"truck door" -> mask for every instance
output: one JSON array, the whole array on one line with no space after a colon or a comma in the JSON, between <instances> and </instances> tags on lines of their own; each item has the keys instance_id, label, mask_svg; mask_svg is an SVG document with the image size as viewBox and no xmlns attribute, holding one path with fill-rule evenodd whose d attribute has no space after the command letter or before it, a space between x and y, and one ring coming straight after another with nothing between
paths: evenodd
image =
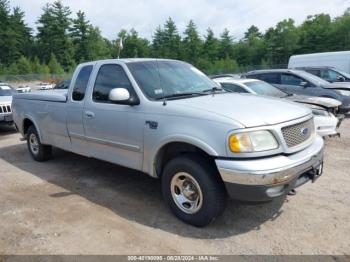
<instances>
[{"instance_id":1,"label":"truck door","mask_svg":"<svg viewBox=\"0 0 350 262\"><path fill-rule=\"evenodd\" d=\"M96 79L89 91L89 99L86 100L84 112L84 123L86 138L89 142L90 155L103 160L140 170L142 167L143 149L144 115L140 109L141 105L135 106L125 105L113 103L109 99L109 92L115 88L124 88L128 90L130 94L135 94L134 89L125 72L121 65L112 63L110 64L104 64L99 67L97 72Z\"/></svg>"},{"instance_id":2,"label":"truck door","mask_svg":"<svg viewBox=\"0 0 350 262\"><path fill-rule=\"evenodd\" d=\"M84 102L86 98L86 91L89 81L91 73L93 69L93 65L84 65L78 68L76 73L73 77L73 80L71 84L71 90L68 94L68 99L66 111L67 117L66 116L68 133L70 137L71 141L71 151L80 154L88 156L88 143L85 138L85 133L83 123L83 116Z\"/></svg>"}]
</instances>

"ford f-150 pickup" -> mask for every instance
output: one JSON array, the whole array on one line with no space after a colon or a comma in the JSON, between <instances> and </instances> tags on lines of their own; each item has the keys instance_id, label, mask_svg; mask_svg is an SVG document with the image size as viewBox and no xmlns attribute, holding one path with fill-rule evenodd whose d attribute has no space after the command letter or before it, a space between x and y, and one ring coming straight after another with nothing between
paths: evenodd
<instances>
[{"instance_id":1,"label":"ford f-150 pickup","mask_svg":"<svg viewBox=\"0 0 350 262\"><path fill-rule=\"evenodd\" d=\"M196 226L205 226L224 211L227 194L237 200L252 202L265 202L285 195L293 189L309 181L314 181L322 174L323 152L323 139L316 134L311 110L295 103L273 98L260 97L249 94L238 94L225 92L218 85L197 69L189 64L180 61L157 59L117 59L84 63L78 66L73 76L68 90L63 90L17 94L13 100L13 116L17 128L26 139L29 151L33 158L38 161L44 161L50 159L52 146L86 156L103 160L141 171L155 178L160 178L164 199L176 216L186 222Z\"/></svg>"}]
</instances>

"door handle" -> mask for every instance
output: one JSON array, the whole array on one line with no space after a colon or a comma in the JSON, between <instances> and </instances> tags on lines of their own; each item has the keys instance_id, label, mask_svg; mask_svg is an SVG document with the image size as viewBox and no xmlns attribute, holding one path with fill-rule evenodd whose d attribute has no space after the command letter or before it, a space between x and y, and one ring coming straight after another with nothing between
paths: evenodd
<instances>
[{"instance_id":1,"label":"door handle","mask_svg":"<svg viewBox=\"0 0 350 262\"><path fill-rule=\"evenodd\" d=\"M85 114L86 118L92 119L93 117L94 119L95 114L94 113L90 111L86 111Z\"/></svg>"}]
</instances>

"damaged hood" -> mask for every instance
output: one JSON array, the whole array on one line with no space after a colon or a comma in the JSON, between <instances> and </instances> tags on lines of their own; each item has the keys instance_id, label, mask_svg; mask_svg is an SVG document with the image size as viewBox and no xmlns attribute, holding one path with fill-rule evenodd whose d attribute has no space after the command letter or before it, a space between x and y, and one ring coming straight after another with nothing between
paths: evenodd
<instances>
[{"instance_id":1,"label":"damaged hood","mask_svg":"<svg viewBox=\"0 0 350 262\"><path fill-rule=\"evenodd\" d=\"M326 89L330 89L335 90L344 95L350 95L350 83L348 82L333 82L335 83L330 83L326 85L322 85L322 87Z\"/></svg>"},{"instance_id":2,"label":"damaged hood","mask_svg":"<svg viewBox=\"0 0 350 262\"><path fill-rule=\"evenodd\" d=\"M311 115L311 110L306 107L283 99L258 96L251 94L225 93L221 93L221 94L209 95L185 99L172 100L168 102L169 109L173 108L184 113L185 115L193 117L203 116L209 120L216 120L220 118L230 119L241 124L246 127L252 127L268 125L272 125L289 121Z\"/></svg>"},{"instance_id":3,"label":"damaged hood","mask_svg":"<svg viewBox=\"0 0 350 262\"><path fill-rule=\"evenodd\" d=\"M285 98L291 101L306 104L312 105L319 106L328 110L337 108L338 107L342 104L340 101L332 98L320 97L307 96L299 95L293 95Z\"/></svg>"}]
</instances>

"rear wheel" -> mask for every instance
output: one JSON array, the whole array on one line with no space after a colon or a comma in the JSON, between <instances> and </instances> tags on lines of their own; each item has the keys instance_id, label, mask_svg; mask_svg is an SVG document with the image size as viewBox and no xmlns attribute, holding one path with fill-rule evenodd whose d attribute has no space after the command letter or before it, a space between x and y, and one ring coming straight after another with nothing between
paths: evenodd
<instances>
[{"instance_id":1,"label":"rear wheel","mask_svg":"<svg viewBox=\"0 0 350 262\"><path fill-rule=\"evenodd\" d=\"M52 156L52 147L48 145L42 145L38 133L35 127L31 125L28 129L27 134L27 145L30 153L34 160L41 162L50 159Z\"/></svg>"},{"instance_id":2,"label":"rear wheel","mask_svg":"<svg viewBox=\"0 0 350 262\"><path fill-rule=\"evenodd\" d=\"M217 173L216 169L211 166L206 159L193 155L187 155L175 158L167 164L162 175L162 189L164 198L170 207L173 213L180 219L187 223L200 227L205 226L218 216L224 211L226 199L226 193L222 182Z\"/></svg>"}]
</instances>

